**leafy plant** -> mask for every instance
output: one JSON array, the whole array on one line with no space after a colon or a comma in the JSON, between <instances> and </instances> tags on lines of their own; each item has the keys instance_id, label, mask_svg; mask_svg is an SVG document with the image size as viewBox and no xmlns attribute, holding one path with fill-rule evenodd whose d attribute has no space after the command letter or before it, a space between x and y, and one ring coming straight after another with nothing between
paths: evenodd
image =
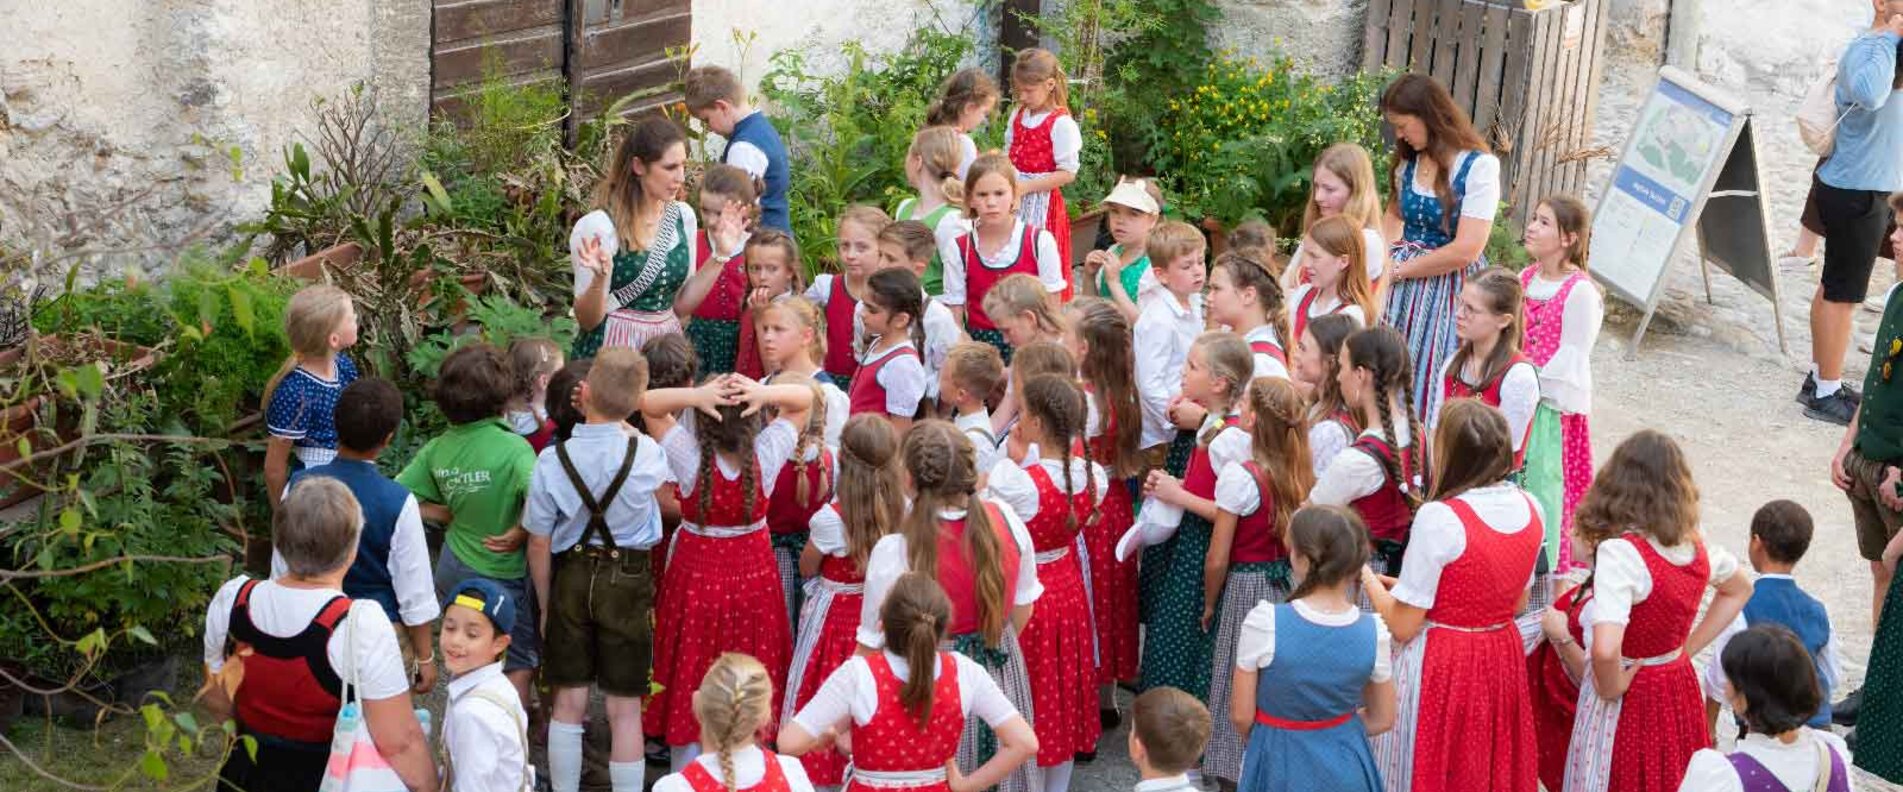
<instances>
[{"instance_id":1,"label":"leafy plant","mask_svg":"<svg viewBox=\"0 0 1903 792\"><path fill-rule=\"evenodd\" d=\"M1212 217L1229 226L1251 216L1264 218L1284 232L1295 232L1309 188L1311 162L1327 146L1342 141L1354 141L1379 151L1379 116L1375 100L1384 81L1384 74L1361 74L1332 85L1297 71L1292 59L1278 54L1267 63L1225 55L1207 64L1197 85L1180 97L1164 100L1172 122L1149 131L1150 156L1180 214L1188 218Z\"/></svg>"},{"instance_id":2,"label":"leafy plant","mask_svg":"<svg viewBox=\"0 0 1903 792\"><path fill-rule=\"evenodd\" d=\"M1063 4L1056 12L1024 17L1042 37L1054 40L1054 51L1070 80L1070 108L1084 138L1076 181L1065 189L1072 216L1088 211L1092 203L1109 191L1119 176L1110 148L1109 130L1115 127L1105 64L1119 45L1141 33L1158 29L1164 22L1145 0L1077 0Z\"/></svg>"},{"instance_id":3,"label":"leafy plant","mask_svg":"<svg viewBox=\"0 0 1903 792\"><path fill-rule=\"evenodd\" d=\"M450 352L472 343L484 342L505 350L515 340L529 338L543 338L554 342L558 348L567 349L577 334L578 326L573 318L564 316L550 319L540 312L517 304L503 297L483 296L472 305L467 318L475 332L466 330L437 332L427 337L409 353L409 366L424 377L434 378L443 360Z\"/></svg>"}]
</instances>

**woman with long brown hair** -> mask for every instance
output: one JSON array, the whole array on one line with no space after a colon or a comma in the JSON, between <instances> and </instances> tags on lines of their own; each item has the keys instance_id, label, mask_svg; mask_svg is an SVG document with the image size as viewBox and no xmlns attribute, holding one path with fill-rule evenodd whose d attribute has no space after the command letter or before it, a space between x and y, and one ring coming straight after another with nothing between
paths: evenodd
<instances>
[{"instance_id":1,"label":"woman with long brown hair","mask_svg":"<svg viewBox=\"0 0 1903 792\"><path fill-rule=\"evenodd\" d=\"M638 349L649 338L683 330L674 309L675 297L694 270L694 250L698 224L692 207L676 198L685 182L686 136L675 122L657 116L635 124L616 149L612 165L596 188L595 209L576 222L570 237L570 251L575 271L575 314L582 331L573 344L571 359L591 358L603 346L623 346Z\"/></svg>"},{"instance_id":2,"label":"woman with long brown hair","mask_svg":"<svg viewBox=\"0 0 1903 792\"><path fill-rule=\"evenodd\" d=\"M1423 414L1434 414L1438 395L1434 378L1455 348L1454 307L1466 277L1484 266L1484 251L1501 196L1498 160L1443 85L1424 74L1408 74L1391 83L1381 99L1381 109L1396 135L1395 149L1391 159L1393 185L1386 221L1387 238L1400 240L1393 246L1392 288L1385 308L1386 322L1404 333L1413 366L1412 392Z\"/></svg>"}]
</instances>

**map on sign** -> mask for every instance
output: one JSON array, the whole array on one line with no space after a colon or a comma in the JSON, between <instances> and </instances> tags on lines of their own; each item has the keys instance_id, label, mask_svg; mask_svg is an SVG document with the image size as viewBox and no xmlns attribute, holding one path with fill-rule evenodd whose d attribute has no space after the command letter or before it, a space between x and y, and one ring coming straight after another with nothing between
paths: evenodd
<instances>
[{"instance_id":1,"label":"map on sign","mask_svg":"<svg viewBox=\"0 0 1903 792\"><path fill-rule=\"evenodd\" d=\"M1668 66L1648 100L1600 204L1593 228L1590 269L1606 284L1639 304L1649 304L1670 260L1727 153L1740 116L1687 87L1696 83Z\"/></svg>"}]
</instances>

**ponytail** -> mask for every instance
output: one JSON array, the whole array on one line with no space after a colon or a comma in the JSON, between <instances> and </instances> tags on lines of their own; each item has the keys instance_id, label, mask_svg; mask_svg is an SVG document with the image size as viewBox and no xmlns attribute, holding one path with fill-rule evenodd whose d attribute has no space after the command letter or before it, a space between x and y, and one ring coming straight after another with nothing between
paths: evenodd
<instances>
[{"instance_id":1,"label":"ponytail","mask_svg":"<svg viewBox=\"0 0 1903 792\"><path fill-rule=\"evenodd\" d=\"M880 609L880 619L889 647L897 647L897 653L907 661L910 672L900 691L900 703L923 729L928 723L935 706L935 671L939 646L950 623L950 601L936 581L915 571L903 575L897 580ZM943 673L956 673L956 668L946 668Z\"/></svg>"}]
</instances>

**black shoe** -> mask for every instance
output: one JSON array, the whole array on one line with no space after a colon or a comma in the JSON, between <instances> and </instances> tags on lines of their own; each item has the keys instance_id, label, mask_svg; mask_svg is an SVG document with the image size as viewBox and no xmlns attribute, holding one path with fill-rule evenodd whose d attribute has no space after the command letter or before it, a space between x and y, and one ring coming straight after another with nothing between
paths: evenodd
<instances>
[{"instance_id":1,"label":"black shoe","mask_svg":"<svg viewBox=\"0 0 1903 792\"><path fill-rule=\"evenodd\" d=\"M1840 390L1827 396L1813 398L1804 409L1805 416L1817 420L1844 426L1849 424L1858 409L1858 404L1848 389L1840 388Z\"/></svg>"},{"instance_id":2,"label":"black shoe","mask_svg":"<svg viewBox=\"0 0 1903 792\"><path fill-rule=\"evenodd\" d=\"M1840 385L1840 392L1844 393L1854 404L1861 405L1862 394L1848 383L1845 382Z\"/></svg>"},{"instance_id":3,"label":"black shoe","mask_svg":"<svg viewBox=\"0 0 1903 792\"><path fill-rule=\"evenodd\" d=\"M1089 764L1095 761L1097 754L1095 750L1087 752L1079 752L1074 755L1074 762L1077 764Z\"/></svg>"},{"instance_id":4,"label":"black shoe","mask_svg":"<svg viewBox=\"0 0 1903 792\"><path fill-rule=\"evenodd\" d=\"M1799 405L1808 407L1811 401L1815 398L1816 384L1814 374L1807 373L1802 383L1795 400Z\"/></svg>"},{"instance_id":5,"label":"black shoe","mask_svg":"<svg viewBox=\"0 0 1903 792\"><path fill-rule=\"evenodd\" d=\"M1105 708L1107 709L1100 709L1100 722L1103 731L1108 732L1117 728L1121 722L1121 717L1117 710Z\"/></svg>"},{"instance_id":6,"label":"black shoe","mask_svg":"<svg viewBox=\"0 0 1903 792\"><path fill-rule=\"evenodd\" d=\"M644 745L644 759L647 764L663 766L668 766L671 762L671 750L663 741L650 739Z\"/></svg>"},{"instance_id":7,"label":"black shoe","mask_svg":"<svg viewBox=\"0 0 1903 792\"><path fill-rule=\"evenodd\" d=\"M1832 705L1831 721L1840 726L1852 727L1856 725L1857 716L1861 701L1862 691L1858 689L1849 693L1840 701Z\"/></svg>"}]
</instances>

